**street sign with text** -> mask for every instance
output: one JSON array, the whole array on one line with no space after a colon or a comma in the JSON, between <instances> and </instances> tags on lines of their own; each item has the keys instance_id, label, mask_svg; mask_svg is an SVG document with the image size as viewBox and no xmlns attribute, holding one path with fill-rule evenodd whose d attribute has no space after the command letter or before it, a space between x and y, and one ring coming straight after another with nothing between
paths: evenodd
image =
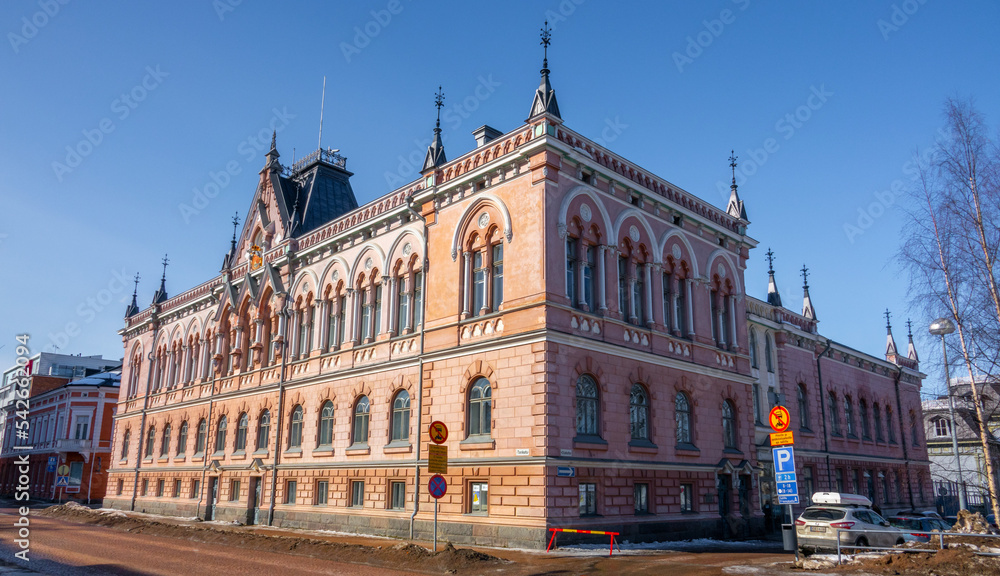
<instances>
[{"instance_id":1,"label":"street sign with text","mask_svg":"<svg viewBox=\"0 0 1000 576\"><path fill-rule=\"evenodd\" d=\"M778 503L782 505L789 504L798 504L799 500L794 458L794 448L791 446L781 446L772 448L775 474L776 491L778 496Z\"/></svg>"}]
</instances>

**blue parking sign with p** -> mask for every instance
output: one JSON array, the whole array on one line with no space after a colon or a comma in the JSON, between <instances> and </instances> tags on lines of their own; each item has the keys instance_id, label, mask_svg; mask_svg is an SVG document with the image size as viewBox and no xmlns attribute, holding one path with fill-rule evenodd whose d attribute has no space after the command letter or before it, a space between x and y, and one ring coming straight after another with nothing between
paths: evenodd
<instances>
[{"instance_id":1,"label":"blue parking sign with p","mask_svg":"<svg viewBox=\"0 0 1000 576\"><path fill-rule=\"evenodd\" d=\"M798 504L799 500L794 458L794 450L792 446L781 446L772 448L776 485L776 489L779 504Z\"/></svg>"}]
</instances>

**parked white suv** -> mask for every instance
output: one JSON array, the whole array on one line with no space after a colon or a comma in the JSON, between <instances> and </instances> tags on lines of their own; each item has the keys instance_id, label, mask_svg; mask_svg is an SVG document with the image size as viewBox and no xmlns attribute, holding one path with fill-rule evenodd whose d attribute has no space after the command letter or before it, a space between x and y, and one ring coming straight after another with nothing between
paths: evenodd
<instances>
[{"instance_id":1,"label":"parked white suv","mask_svg":"<svg viewBox=\"0 0 1000 576\"><path fill-rule=\"evenodd\" d=\"M838 529L841 546L857 546L892 547L903 543L906 539L903 532L893 527L883 518L871 509L871 502L867 497L851 494L821 492L813 495L814 505L808 507L795 521L797 538L799 547L808 550L824 549L828 550L837 548Z\"/></svg>"}]
</instances>

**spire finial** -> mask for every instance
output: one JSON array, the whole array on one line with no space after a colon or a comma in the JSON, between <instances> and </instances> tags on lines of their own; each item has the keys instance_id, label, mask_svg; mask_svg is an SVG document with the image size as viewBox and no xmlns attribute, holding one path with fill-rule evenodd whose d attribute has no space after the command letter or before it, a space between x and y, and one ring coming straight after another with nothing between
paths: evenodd
<instances>
[{"instance_id":1,"label":"spire finial","mask_svg":"<svg viewBox=\"0 0 1000 576\"><path fill-rule=\"evenodd\" d=\"M270 149L272 150L276 150L276 130L273 130L272 133L271 144Z\"/></svg>"},{"instance_id":2,"label":"spire finial","mask_svg":"<svg viewBox=\"0 0 1000 576\"><path fill-rule=\"evenodd\" d=\"M540 34L541 38L541 43L543 46L544 55L543 62L543 73L548 72L547 57L547 49L551 42L551 33L552 31L546 20Z\"/></svg>"},{"instance_id":3,"label":"spire finial","mask_svg":"<svg viewBox=\"0 0 1000 576\"><path fill-rule=\"evenodd\" d=\"M774 274L773 263L774 257L774 253L769 246L767 253L766 251L766 255L768 262L769 266L768 273L772 275Z\"/></svg>"},{"instance_id":4,"label":"spire finial","mask_svg":"<svg viewBox=\"0 0 1000 576\"><path fill-rule=\"evenodd\" d=\"M731 154L729 158L730 166L732 170L732 182L731 186L734 190L737 188L735 176L735 170L737 166L737 162L738 156L735 155L734 150L731 150Z\"/></svg>"},{"instance_id":5,"label":"spire finial","mask_svg":"<svg viewBox=\"0 0 1000 576\"><path fill-rule=\"evenodd\" d=\"M133 300L134 302L137 297L137 289L140 278L140 276L138 272L135 275L134 280L134 284Z\"/></svg>"},{"instance_id":6,"label":"spire finial","mask_svg":"<svg viewBox=\"0 0 1000 576\"><path fill-rule=\"evenodd\" d=\"M153 304L158 304L167 300L167 293L165 287L165 279L166 269L169 262L167 254L165 254L162 260L163 272L161 278L161 284L158 290L154 293Z\"/></svg>"},{"instance_id":7,"label":"spire finial","mask_svg":"<svg viewBox=\"0 0 1000 576\"><path fill-rule=\"evenodd\" d=\"M808 280L809 270L805 263L800 271L802 275L803 279L803 288L808 290Z\"/></svg>"},{"instance_id":8,"label":"spire finial","mask_svg":"<svg viewBox=\"0 0 1000 576\"><path fill-rule=\"evenodd\" d=\"M906 324L908 333L908 337L912 342L912 323L910 319L908 318L905 324Z\"/></svg>"},{"instance_id":9,"label":"spire finial","mask_svg":"<svg viewBox=\"0 0 1000 576\"><path fill-rule=\"evenodd\" d=\"M163 271L161 279L161 283L165 282L165 272L167 267L169 263L168 255L166 254L165 254L162 260Z\"/></svg>"},{"instance_id":10,"label":"spire finial","mask_svg":"<svg viewBox=\"0 0 1000 576\"><path fill-rule=\"evenodd\" d=\"M440 132L440 120L441 110L445 97L441 86L439 84L439 89L435 96L435 105L437 109L437 117L435 130L436 134Z\"/></svg>"},{"instance_id":11,"label":"spire finial","mask_svg":"<svg viewBox=\"0 0 1000 576\"><path fill-rule=\"evenodd\" d=\"M140 278L140 274L136 273L134 278L134 282L135 286L131 303L127 306L125 314L125 318L127 319L134 315L138 313L137 294L137 289Z\"/></svg>"},{"instance_id":12,"label":"spire finial","mask_svg":"<svg viewBox=\"0 0 1000 576\"><path fill-rule=\"evenodd\" d=\"M238 210L232 219L232 221L234 228L233 235L231 243L231 251L235 254L236 244L236 238L238 223L239 225Z\"/></svg>"},{"instance_id":13,"label":"spire finial","mask_svg":"<svg viewBox=\"0 0 1000 576\"><path fill-rule=\"evenodd\" d=\"M890 311L887 307L885 311L883 314L885 316L887 324L886 323L887 330L891 331L891 323L890 319L891 317L891 313Z\"/></svg>"}]
</instances>

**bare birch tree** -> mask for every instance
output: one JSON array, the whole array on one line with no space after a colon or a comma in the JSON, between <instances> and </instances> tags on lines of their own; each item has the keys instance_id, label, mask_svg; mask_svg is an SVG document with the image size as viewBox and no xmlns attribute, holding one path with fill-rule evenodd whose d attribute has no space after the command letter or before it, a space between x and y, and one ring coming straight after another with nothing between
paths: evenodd
<instances>
[{"instance_id":1,"label":"bare birch tree","mask_svg":"<svg viewBox=\"0 0 1000 576\"><path fill-rule=\"evenodd\" d=\"M906 230L900 257L910 273L911 293L930 318L949 316L956 325L957 343L951 342L972 382L970 389L982 446L991 505L995 517L1000 518L996 476L991 456L991 431L979 384L994 379L1000 340L1000 282L997 277L998 253L1000 249L1000 190L997 185L998 150L995 139L990 137L984 119L971 102L948 99L944 112L949 134L931 162L920 165L918 178L913 191L912 221Z\"/></svg>"}]
</instances>

